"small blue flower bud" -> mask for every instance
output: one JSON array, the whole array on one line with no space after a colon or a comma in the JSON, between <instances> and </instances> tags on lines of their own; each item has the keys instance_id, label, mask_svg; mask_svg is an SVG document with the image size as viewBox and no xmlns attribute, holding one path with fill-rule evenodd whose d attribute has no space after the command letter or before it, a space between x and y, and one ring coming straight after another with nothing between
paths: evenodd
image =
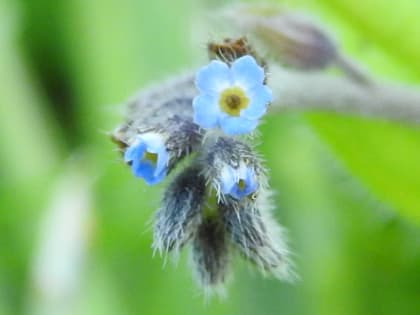
<instances>
[{"instance_id":1,"label":"small blue flower bud","mask_svg":"<svg viewBox=\"0 0 420 315\"><path fill-rule=\"evenodd\" d=\"M174 116L152 126L145 126L137 128L128 125L128 128L120 130L120 139L126 138L130 134L135 134L134 140L128 140L125 142L132 143L126 150L124 156L124 161L130 164L134 175L142 178L150 185L160 182L177 164L181 160L187 155L194 151L201 142L202 134L198 126L191 121L188 117L181 117L175 114Z\"/></svg>"},{"instance_id":2,"label":"small blue flower bud","mask_svg":"<svg viewBox=\"0 0 420 315\"><path fill-rule=\"evenodd\" d=\"M128 147L124 155L124 161L130 164L133 174L137 177L143 178L147 184L152 185L161 181L166 175L169 156L164 144L164 140L160 134L150 132L144 134L138 135L133 144Z\"/></svg>"},{"instance_id":3,"label":"small blue flower bud","mask_svg":"<svg viewBox=\"0 0 420 315\"><path fill-rule=\"evenodd\" d=\"M180 173L166 189L160 207L155 216L153 249L162 253L166 253L170 251L177 251L182 248L189 239L195 234L202 219L201 214L202 208L205 201L205 180L200 174L200 168L194 165L187 168Z\"/></svg>"},{"instance_id":4,"label":"small blue flower bud","mask_svg":"<svg viewBox=\"0 0 420 315\"><path fill-rule=\"evenodd\" d=\"M218 137L212 138L209 136L204 144L204 149L202 152L201 160L204 165L205 175L217 192L219 197L230 196L238 200L256 193L260 186L260 178L263 171L258 158L250 147L238 140L227 137Z\"/></svg>"},{"instance_id":5,"label":"small blue flower bud","mask_svg":"<svg viewBox=\"0 0 420 315\"><path fill-rule=\"evenodd\" d=\"M221 184L221 192L226 195L229 195L238 200L250 195L251 193L255 192L258 187L258 182L257 182L254 170L250 167L245 165L244 163L240 163L239 167L235 169L229 165L224 166L221 172L221 176L220 180Z\"/></svg>"}]
</instances>

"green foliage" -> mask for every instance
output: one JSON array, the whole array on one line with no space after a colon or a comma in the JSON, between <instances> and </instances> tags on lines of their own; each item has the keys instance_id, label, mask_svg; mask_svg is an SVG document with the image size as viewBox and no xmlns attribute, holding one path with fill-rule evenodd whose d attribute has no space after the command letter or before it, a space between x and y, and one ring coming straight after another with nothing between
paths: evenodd
<instances>
[{"instance_id":1,"label":"green foliage","mask_svg":"<svg viewBox=\"0 0 420 315\"><path fill-rule=\"evenodd\" d=\"M306 115L309 122L320 136L328 143L333 151L352 175L358 177L368 189L381 201L390 205L403 216L415 223L420 224L420 196L418 192L420 185L420 168L418 164L420 157L420 131L418 126L403 126L380 121L375 121L354 117L337 117L331 114ZM420 69L417 57L420 53L420 45L418 33L418 20L415 13L420 9L420 3L412 1L400 1L392 5L385 1L359 1L343 0L314 5L311 1L313 10L318 13L329 27L337 34L339 44L346 48L371 71L391 79L414 83L420 80Z\"/></svg>"},{"instance_id":2,"label":"green foliage","mask_svg":"<svg viewBox=\"0 0 420 315\"><path fill-rule=\"evenodd\" d=\"M417 126L405 126L353 117L340 117L330 114L291 114L269 117L262 127L262 149L271 170L271 181L277 192L278 210L275 215L288 229L292 247L296 254L296 264L302 280L292 285L261 277L235 261L234 280L229 287L229 297L224 301L213 300L206 305L191 278L186 255L182 256L176 268L169 263L162 269L163 259L152 257L150 231L147 224L158 204L161 187L149 188L130 175L105 133L121 121L120 104L137 89L166 75L194 65L197 56L203 52L204 46L194 47L190 44L190 18L199 15L198 4L193 0L169 1L162 0L146 1L124 0L22 1L0 0L0 134L0 206L0 314L34 314L31 304L33 286L31 275L40 222L54 186L68 159L81 160L93 182L94 209L86 260L76 306L77 314L336 314L416 314L420 308L420 193L420 134ZM285 1L320 17L348 53L367 67L380 79L414 83L420 79L419 2L406 0L394 2L384 0L366 1L334 0L320 1Z\"/></svg>"}]
</instances>

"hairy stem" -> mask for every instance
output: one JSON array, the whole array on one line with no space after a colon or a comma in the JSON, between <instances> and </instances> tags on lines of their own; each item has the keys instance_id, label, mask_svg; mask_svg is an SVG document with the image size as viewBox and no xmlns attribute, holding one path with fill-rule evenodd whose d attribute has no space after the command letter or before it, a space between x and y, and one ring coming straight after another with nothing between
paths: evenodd
<instances>
[{"instance_id":1,"label":"hairy stem","mask_svg":"<svg viewBox=\"0 0 420 315\"><path fill-rule=\"evenodd\" d=\"M331 111L343 114L360 115L388 119L408 123L420 123L420 90L412 87L374 82L364 85L346 78L320 72L301 72L287 69L273 65L270 67L271 73L269 82L274 94L274 102L271 109L273 113L284 110L325 111Z\"/></svg>"}]
</instances>

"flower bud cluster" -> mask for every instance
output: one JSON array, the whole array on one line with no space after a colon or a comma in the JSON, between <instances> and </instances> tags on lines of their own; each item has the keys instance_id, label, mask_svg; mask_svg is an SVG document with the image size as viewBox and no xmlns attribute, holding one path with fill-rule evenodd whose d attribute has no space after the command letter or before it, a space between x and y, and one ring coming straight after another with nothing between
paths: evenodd
<instances>
[{"instance_id":1,"label":"flower bud cluster","mask_svg":"<svg viewBox=\"0 0 420 315\"><path fill-rule=\"evenodd\" d=\"M266 84L266 74L247 41L242 38L236 41L227 40L223 42L223 56L218 55L217 44L208 45L210 52L218 58L199 70L194 80L188 77L168 82L141 94L131 101L127 121L113 132L113 140L118 143L123 153L124 160L130 167L133 174L151 185L161 182L173 171L177 172L164 191L160 206L155 215L153 249L162 254L177 253L187 244L190 248L192 261L199 284L209 292L222 288L228 276L229 265L234 253L238 253L262 271L282 279L288 279L290 275L289 253L281 229L270 214L273 207L266 174L259 157L251 143L253 138L246 136L253 133L272 99L271 91ZM179 163L185 156L190 156L185 163Z\"/></svg>"}]
</instances>

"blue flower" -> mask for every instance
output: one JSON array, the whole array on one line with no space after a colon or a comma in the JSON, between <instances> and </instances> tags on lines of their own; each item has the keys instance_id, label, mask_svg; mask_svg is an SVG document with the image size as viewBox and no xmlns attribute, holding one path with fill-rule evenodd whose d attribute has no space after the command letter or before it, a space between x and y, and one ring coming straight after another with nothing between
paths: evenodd
<instances>
[{"instance_id":1,"label":"blue flower","mask_svg":"<svg viewBox=\"0 0 420 315\"><path fill-rule=\"evenodd\" d=\"M238 200L249 195L257 190L258 186L256 179L255 173L253 169L241 163L238 169L234 169L233 167L227 165L223 168L221 173L220 184L221 192L226 195L229 195Z\"/></svg>"},{"instance_id":2,"label":"blue flower","mask_svg":"<svg viewBox=\"0 0 420 315\"><path fill-rule=\"evenodd\" d=\"M266 112L267 106L272 100L272 95L271 91L267 86L263 84L265 76L263 68L258 65L252 56L246 55L235 60L230 67L225 63L217 60L210 61L210 64L200 69L197 74L195 83L200 93L193 101L194 117L194 122L204 128L211 128L220 127L225 134L232 135L246 134L255 129L258 124L258 119Z\"/></svg>"},{"instance_id":3,"label":"blue flower","mask_svg":"<svg viewBox=\"0 0 420 315\"><path fill-rule=\"evenodd\" d=\"M132 145L125 151L124 158L125 162L130 164L133 174L137 177L143 178L147 184L152 185L161 181L166 175L169 158L169 154L166 150L162 136L156 133L147 133L145 134L139 135Z\"/></svg>"}]
</instances>

